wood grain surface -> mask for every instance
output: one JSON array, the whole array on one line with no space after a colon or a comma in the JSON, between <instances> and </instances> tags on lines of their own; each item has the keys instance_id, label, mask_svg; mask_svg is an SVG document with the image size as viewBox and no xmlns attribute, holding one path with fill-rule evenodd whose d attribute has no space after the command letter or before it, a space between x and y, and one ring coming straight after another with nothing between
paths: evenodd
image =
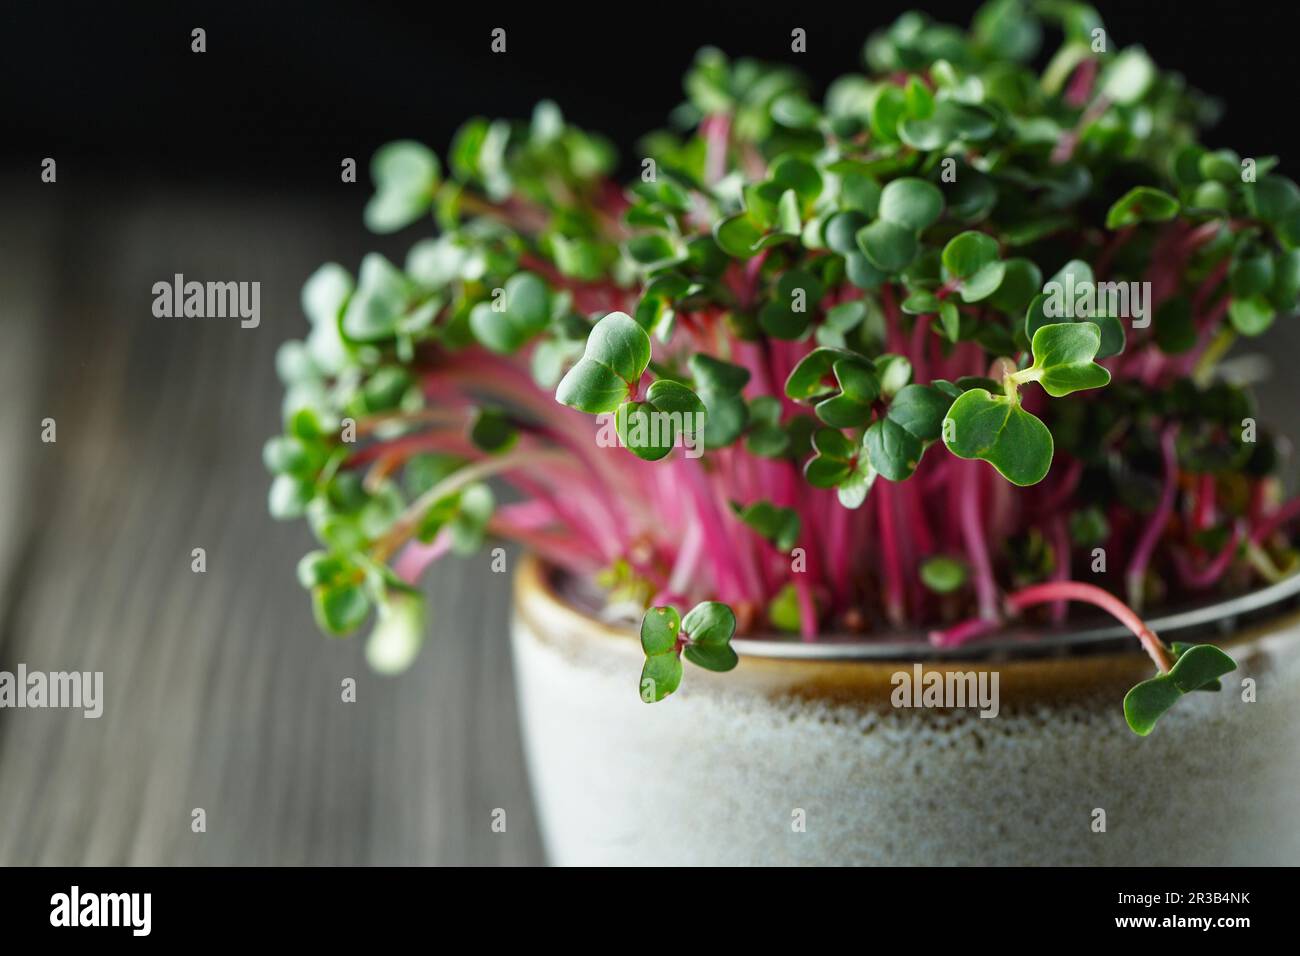
<instances>
[{"instance_id":1,"label":"wood grain surface","mask_svg":"<svg viewBox=\"0 0 1300 956\"><path fill-rule=\"evenodd\" d=\"M293 567L312 542L304 524L279 525L268 518L260 446L278 428L280 389L272 368L276 345L306 329L297 298L304 278L327 258L355 269L364 250L378 245L399 259L412 237L379 244L359 226L360 188L332 202L151 190L121 195L111 183L64 187L77 171L61 162L59 186L7 182L0 186L0 384L0 669L103 671L105 707L97 721L72 711L0 709L0 864L528 864L542 861L520 748L508 645L508 579L488 572L486 559L448 560L431 574L429 642L409 674L387 680L368 673L358 640L332 641L317 633ZM195 280L261 281L261 325L245 330L233 319L157 319L152 314L152 285L179 272ZM57 420L57 442L41 443L41 419ZM207 573L190 570L195 547L207 549ZM341 700L344 677L357 679L357 702ZM193 809L206 810L207 832L191 832ZM496 808L506 810L506 832L491 828Z\"/></svg>"}]
</instances>

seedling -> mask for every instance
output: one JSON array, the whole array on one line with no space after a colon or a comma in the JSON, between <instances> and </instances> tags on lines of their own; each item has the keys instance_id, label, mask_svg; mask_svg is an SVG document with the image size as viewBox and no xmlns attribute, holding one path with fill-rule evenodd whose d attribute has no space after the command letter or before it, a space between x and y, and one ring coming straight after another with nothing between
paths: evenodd
<instances>
[{"instance_id":1,"label":"seedling","mask_svg":"<svg viewBox=\"0 0 1300 956\"><path fill-rule=\"evenodd\" d=\"M1094 43L1103 26L1086 5L992 0L965 33L911 12L866 41L867 73L837 80L819 105L796 70L702 51L685 79L688 100L627 164L639 173L626 190L613 186L614 150L543 102L527 122L471 120L454 137L444 163L418 142L392 143L375 156L366 224L386 234L432 217L440 234L414 242L402 266L368 255L356 280L340 265L322 266L302 292L311 332L280 351L285 431L266 446L274 516L307 519L321 546L299 568L323 630L347 635L377 616L369 660L384 671L409 665L422 638L418 576L447 553L472 554L487 538L516 540L562 570L602 583L612 606L641 614L643 698L656 702L678 689L684 659L713 671L735 667L732 633L797 632L804 641L848 631L871 641L901 627L926 629L945 647L993 633L1014 617L1046 627L1066 622L1069 602L1087 602L1122 620L1152 657L1158 674L1129 692L1124 714L1140 735L1186 692L1209 688L1235 665L1213 646L1165 646L1137 614L1152 602L1187 602L1277 579L1297 563L1289 529L1300 507L1280 504L1277 445L1257 423L1250 395L1214 373L1227 348L1295 310L1300 290L1300 191L1270 157L1244 157L1197 142L1205 98L1156 68L1142 48ZM1062 38L1041 74L1030 67L1049 33ZM489 479L514 486L498 499Z\"/></svg>"}]
</instances>

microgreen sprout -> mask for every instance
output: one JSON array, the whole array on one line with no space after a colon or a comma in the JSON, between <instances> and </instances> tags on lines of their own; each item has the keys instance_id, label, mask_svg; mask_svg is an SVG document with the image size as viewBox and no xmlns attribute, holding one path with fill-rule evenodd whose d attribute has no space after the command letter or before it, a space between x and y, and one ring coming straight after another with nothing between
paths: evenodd
<instances>
[{"instance_id":1,"label":"microgreen sprout","mask_svg":"<svg viewBox=\"0 0 1300 956\"><path fill-rule=\"evenodd\" d=\"M398 141L375 155L366 225L386 234L432 218L438 235L416 240L402 264L367 255L355 279L342 265L324 265L302 290L310 332L280 350L284 430L265 447L274 516L306 519L321 546L298 569L322 630L347 635L376 618L368 659L384 671L408 665L423 636L419 576L436 560L506 538L605 588L612 606L642 613L643 698L657 702L678 688L683 658L713 671L736 666L731 635L854 633L870 641L899 628L928 631L944 647L992 634L1011 620L1061 627L1075 601L1120 619L1154 660L1158 675L1131 690L1123 710L1140 735L1185 692L1210 688L1235 665L1213 646L1164 645L1137 614L1150 605L1193 601L1279 579L1298 565L1291 530L1300 506L1282 503L1277 444L1257 422L1251 395L1216 371L1227 350L1295 311L1300 291L1300 187L1276 171L1277 161L1199 144L1210 103L1134 45L1120 48L1086 4L991 0L966 33L911 12L866 40L866 73L843 75L818 99L796 70L702 50L685 79L686 102L640 146L633 183L615 186L613 148L542 102L528 121L470 119L441 159L420 143ZM1032 66L1050 36L1061 40L1041 71Z\"/></svg>"}]
</instances>

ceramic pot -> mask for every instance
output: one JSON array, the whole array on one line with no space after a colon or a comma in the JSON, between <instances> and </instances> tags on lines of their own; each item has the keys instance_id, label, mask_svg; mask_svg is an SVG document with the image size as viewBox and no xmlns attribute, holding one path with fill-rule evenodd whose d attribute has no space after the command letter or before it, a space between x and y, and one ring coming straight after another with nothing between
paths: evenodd
<instances>
[{"instance_id":1,"label":"ceramic pot","mask_svg":"<svg viewBox=\"0 0 1300 956\"><path fill-rule=\"evenodd\" d=\"M678 692L650 706L637 695L643 654L633 629L605 624L568 595L561 578L528 559L516 579L512 642L525 749L546 849L555 864L1179 865L1300 863L1300 612L1294 610L1298 579L1231 601L1149 621L1165 640L1214 640L1239 662L1218 693L1191 693L1165 716L1149 738L1136 737L1123 721L1122 700L1128 688L1154 671L1133 638L1109 627L1063 634L1015 635L943 653L920 641L797 642L791 639L734 641L741 663L729 674L714 674L688 664ZM997 679L997 708L899 706L903 673L924 685L931 672Z\"/></svg>"}]
</instances>

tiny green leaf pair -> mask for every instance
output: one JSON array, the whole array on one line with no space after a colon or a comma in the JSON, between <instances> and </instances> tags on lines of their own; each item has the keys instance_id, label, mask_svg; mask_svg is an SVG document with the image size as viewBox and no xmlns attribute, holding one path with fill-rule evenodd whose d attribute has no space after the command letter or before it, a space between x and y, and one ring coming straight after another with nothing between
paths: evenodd
<instances>
[{"instance_id":1,"label":"tiny green leaf pair","mask_svg":"<svg viewBox=\"0 0 1300 956\"><path fill-rule=\"evenodd\" d=\"M1039 329L1047 325L1073 321L1092 323L1097 327L1100 337L1100 345L1095 358L1106 358L1122 353L1126 344L1126 335L1120 317L1109 313L1110 304L1102 298L1102 284L1097 283L1091 265L1081 260L1070 260L1044 285L1042 292L1032 297L1026 309L1025 328L1026 339L1031 342Z\"/></svg>"},{"instance_id":2,"label":"tiny green leaf pair","mask_svg":"<svg viewBox=\"0 0 1300 956\"><path fill-rule=\"evenodd\" d=\"M928 443L940 437L945 417L960 390L946 381L938 380L931 385L911 384L902 387L893 398L883 416L876 419L866 431L864 445L870 462L879 473L890 481L904 481L912 475L919 463Z\"/></svg>"},{"instance_id":3,"label":"tiny green leaf pair","mask_svg":"<svg viewBox=\"0 0 1300 956\"><path fill-rule=\"evenodd\" d=\"M613 311L598 321L589 334L583 356L562 378L556 392L556 398L560 403L590 414L614 412L625 402L634 397L641 377L650 362L651 342L648 333L625 313Z\"/></svg>"},{"instance_id":4,"label":"tiny green leaf pair","mask_svg":"<svg viewBox=\"0 0 1300 956\"><path fill-rule=\"evenodd\" d=\"M1098 327L1088 322L1052 324L1038 329L1031 344L1035 362L1029 368L1007 375L1004 380L1005 395L993 395L985 388L972 388L952 403L943 424L943 437L948 449L959 457L989 461L1006 479L1020 486L1033 485L1045 478L1055 450L1052 435L1042 421L1022 408L1017 386L1035 380L1053 397L1061 397L1076 391L1104 386L1111 379L1108 371L1093 361L1102 341Z\"/></svg>"},{"instance_id":5,"label":"tiny green leaf pair","mask_svg":"<svg viewBox=\"0 0 1300 956\"><path fill-rule=\"evenodd\" d=\"M646 655L640 682L641 698L646 703L658 702L674 692L680 684L683 672L681 657L685 657L693 663L708 670L723 672L734 669L739 659L729 644L737 626L733 611L726 605L718 602L701 602L682 618L673 606L658 606L650 608L642 618L640 634L642 648Z\"/></svg>"},{"instance_id":6,"label":"tiny green leaf pair","mask_svg":"<svg viewBox=\"0 0 1300 956\"><path fill-rule=\"evenodd\" d=\"M551 298L546 282L530 272L518 272L505 282L500 302L480 302L470 311L469 324L475 338L488 349L500 354L512 354L549 326L551 315Z\"/></svg>"},{"instance_id":7,"label":"tiny green leaf pair","mask_svg":"<svg viewBox=\"0 0 1300 956\"><path fill-rule=\"evenodd\" d=\"M890 181L881 192L877 219L859 230L855 238L860 251L874 267L887 274L897 274L910 265L920 251L919 233L941 217L945 204L940 189L927 181L912 176Z\"/></svg>"},{"instance_id":8,"label":"tiny green leaf pair","mask_svg":"<svg viewBox=\"0 0 1300 956\"><path fill-rule=\"evenodd\" d=\"M966 302L977 302L993 296L1002 284L1007 272L1007 263L1000 260L998 242L991 236L974 230L964 232L950 240L941 254L942 263L949 275L958 280L961 297Z\"/></svg>"},{"instance_id":9,"label":"tiny green leaf pair","mask_svg":"<svg viewBox=\"0 0 1300 956\"><path fill-rule=\"evenodd\" d=\"M377 151L372 161L371 174L377 191L365 208L364 219L368 228L377 233L396 232L413 222L429 210L440 175L440 166L436 155L422 144L412 141L398 141L387 145Z\"/></svg>"},{"instance_id":10,"label":"tiny green leaf pair","mask_svg":"<svg viewBox=\"0 0 1300 956\"><path fill-rule=\"evenodd\" d=\"M1237 665L1229 655L1214 645L1191 645L1176 643L1172 647L1176 660L1171 669L1136 685L1126 694L1123 705L1127 723L1137 735L1146 736L1151 733L1160 717L1184 695L1195 690L1220 690L1219 678L1235 669Z\"/></svg>"},{"instance_id":11,"label":"tiny green leaf pair","mask_svg":"<svg viewBox=\"0 0 1300 956\"><path fill-rule=\"evenodd\" d=\"M880 395L881 385L875 365L866 357L851 351L820 346L806 355L791 372L785 386L787 396L800 403L813 403L815 413L822 422L834 428L863 427L871 420L872 404Z\"/></svg>"},{"instance_id":12,"label":"tiny green leaf pair","mask_svg":"<svg viewBox=\"0 0 1300 956\"><path fill-rule=\"evenodd\" d=\"M680 435L692 437L705 430L707 419L706 406L691 389L679 382L660 378L649 386L644 402L624 402L616 411L616 427L620 442L640 458L652 461L660 460L670 454Z\"/></svg>"},{"instance_id":13,"label":"tiny green leaf pair","mask_svg":"<svg viewBox=\"0 0 1300 956\"><path fill-rule=\"evenodd\" d=\"M868 456L839 430L827 428L815 432L811 442L816 453L806 464L804 470L805 477L812 486L822 488L836 488L839 501L845 508L856 509L862 505L878 474Z\"/></svg>"}]
</instances>

